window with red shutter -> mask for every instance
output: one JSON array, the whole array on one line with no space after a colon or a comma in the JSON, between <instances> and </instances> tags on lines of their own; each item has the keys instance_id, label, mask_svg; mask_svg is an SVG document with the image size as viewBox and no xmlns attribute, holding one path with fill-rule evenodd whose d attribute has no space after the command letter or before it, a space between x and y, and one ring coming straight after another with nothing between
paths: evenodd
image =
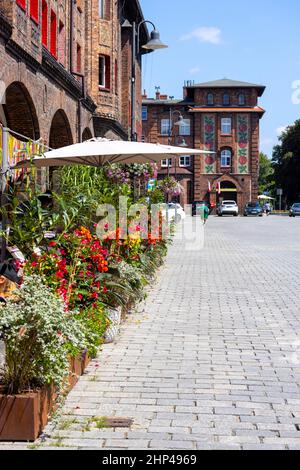
<instances>
[{"instance_id":1,"label":"window with red shutter","mask_svg":"<svg viewBox=\"0 0 300 470\"><path fill-rule=\"evenodd\" d=\"M32 19L37 23L39 23L39 0L30 0L30 15L31 19Z\"/></svg>"},{"instance_id":2,"label":"window with red shutter","mask_svg":"<svg viewBox=\"0 0 300 470\"><path fill-rule=\"evenodd\" d=\"M57 57L57 20L55 12L52 10L51 9L51 14L50 33L50 50L51 54L55 57Z\"/></svg>"},{"instance_id":3,"label":"window with red shutter","mask_svg":"<svg viewBox=\"0 0 300 470\"><path fill-rule=\"evenodd\" d=\"M111 85L111 76L110 57L108 56L100 55L99 58L99 87L104 89L109 90Z\"/></svg>"},{"instance_id":4,"label":"window with red shutter","mask_svg":"<svg viewBox=\"0 0 300 470\"><path fill-rule=\"evenodd\" d=\"M26 11L26 0L16 0L17 5L21 7L22 9Z\"/></svg>"},{"instance_id":5,"label":"window with red shutter","mask_svg":"<svg viewBox=\"0 0 300 470\"><path fill-rule=\"evenodd\" d=\"M42 44L46 47L48 47L48 6L46 1L44 0L42 0Z\"/></svg>"}]
</instances>

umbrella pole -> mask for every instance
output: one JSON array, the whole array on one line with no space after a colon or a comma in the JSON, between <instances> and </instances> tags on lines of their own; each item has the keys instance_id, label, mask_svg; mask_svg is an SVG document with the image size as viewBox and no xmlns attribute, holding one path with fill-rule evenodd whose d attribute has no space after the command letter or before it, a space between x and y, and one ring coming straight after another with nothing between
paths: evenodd
<instances>
[{"instance_id":1,"label":"umbrella pole","mask_svg":"<svg viewBox=\"0 0 300 470\"><path fill-rule=\"evenodd\" d=\"M1 174L1 203L2 217L2 221L1 252L1 262L4 262L6 258L6 248L7 246L6 239L7 217L5 212L6 198L6 187L7 183L6 174L8 163L8 128L4 127L2 135L2 151Z\"/></svg>"}]
</instances>

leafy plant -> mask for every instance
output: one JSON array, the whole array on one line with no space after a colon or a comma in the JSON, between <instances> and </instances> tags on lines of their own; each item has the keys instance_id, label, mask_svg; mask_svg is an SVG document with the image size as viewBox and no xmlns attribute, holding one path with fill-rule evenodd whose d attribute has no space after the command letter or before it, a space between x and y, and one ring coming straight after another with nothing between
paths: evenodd
<instances>
[{"instance_id":1,"label":"leafy plant","mask_svg":"<svg viewBox=\"0 0 300 470\"><path fill-rule=\"evenodd\" d=\"M43 284L40 277L34 275L25 279L24 285L17 291L17 300L8 300L6 305L0 304L0 331L5 344L5 365L1 377L1 383L8 394L15 394L38 387L52 384L61 389L69 370L69 356L68 345L72 345L77 353L85 348L85 339L75 313L65 313L62 301L47 287Z\"/></svg>"}]
</instances>

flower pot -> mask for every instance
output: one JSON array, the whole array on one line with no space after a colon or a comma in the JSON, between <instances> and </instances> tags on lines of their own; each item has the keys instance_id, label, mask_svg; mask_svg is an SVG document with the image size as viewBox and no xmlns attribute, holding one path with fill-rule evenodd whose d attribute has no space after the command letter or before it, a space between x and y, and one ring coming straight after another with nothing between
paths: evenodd
<instances>
[{"instance_id":1,"label":"flower pot","mask_svg":"<svg viewBox=\"0 0 300 470\"><path fill-rule=\"evenodd\" d=\"M120 327L121 319L122 308L120 307L114 310L110 310L107 315L107 316L110 321L110 325L107 329L104 334L104 342L106 343L110 343L114 341L116 337L119 332Z\"/></svg>"},{"instance_id":2,"label":"flower pot","mask_svg":"<svg viewBox=\"0 0 300 470\"><path fill-rule=\"evenodd\" d=\"M49 415L53 409L54 401L54 389L51 387L47 387L34 391L17 395L7 395L0 392L0 441L34 441L39 435L47 424Z\"/></svg>"},{"instance_id":3,"label":"flower pot","mask_svg":"<svg viewBox=\"0 0 300 470\"><path fill-rule=\"evenodd\" d=\"M78 381L79 377L83 374L91 359L87 351L86 350L82 352L82 354L76 357L70 357L70 373L68 378L68 382L69 382L67 387L69 392L74 386L75 386Z\"/></svg>"}]
</instances>

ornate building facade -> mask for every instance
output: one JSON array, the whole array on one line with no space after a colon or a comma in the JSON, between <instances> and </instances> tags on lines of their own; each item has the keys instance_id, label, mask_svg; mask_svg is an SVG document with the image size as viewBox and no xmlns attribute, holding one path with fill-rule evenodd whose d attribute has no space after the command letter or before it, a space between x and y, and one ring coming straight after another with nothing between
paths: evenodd
<instances>
[{"instance_id":1,"label":"ornate building facade","mask_svg":"<svg viewBox=\"0 0 300 470\"><path fill-rule=\"evenodd\" d=\"M216 204L225 199L236 200L241 211L247 202L257 200L258 194L259 150L259 130L260 120L265 112L258 104L258 98L262 96L266 87L250 83L224 79L200 84L186 83L183 92L183 100L170 100L167 96L163 96L158 93L155 99L150 100L144 96L143 104L144 122L143 133L145 141L170 143L181 145L184 138L184 143L195 148L212 151L213 154L201 157L186 156L168 163L163 161L159 172L161 176L167 173L174 175L183 182L185 190L181 199L181 203L190 203L194 201L206 200ZM184 122L177 126L173 118L181 114Z\"/></svg>"}]
</instances>

